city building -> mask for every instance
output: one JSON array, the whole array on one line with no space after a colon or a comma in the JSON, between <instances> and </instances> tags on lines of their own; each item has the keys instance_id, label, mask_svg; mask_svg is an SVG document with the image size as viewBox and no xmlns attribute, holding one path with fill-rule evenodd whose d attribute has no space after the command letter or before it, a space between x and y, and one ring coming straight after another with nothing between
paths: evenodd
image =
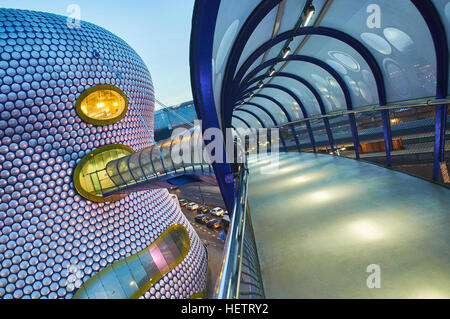
<instances>
[{"instance_id":1,"label":"city building","mask_svg":"<svg viewBox=\"0 0 450 319\"><path fill-rule=\"evenodd\" d=\"M188 298L203 291L206 278L206 252L202 243L166 189L158 189L105 199L87 187L94 170L103 163L143 149L152 145L148 130L153 131L154 94L151 76L141 59L122 39L93 24L81 22L81 28L69 28L66 17L40 12L6 9L0 9L0 226L0 298L182 298Z\"/></svg>"},{"instance_id":2,"label":"city building","mask_svg":"<svg viewBox=\"0 0 450 319\"><path fill-rule=\"evenodd\" d=\"M247 0L195 0L189 56L193 101L154 113L155 98L150 74L139 56L122 40L100 27L82 22L81 28L70 28L64 16L0 8L0 298L201 298L208 285L206 270L213 263L220 266L211 294L217 299L260 298L385 299L450 298L449 173L449 71L450 2L443 0ZM218 185L225 209L218 208L227 223L223 255L213 260L175 198L165 189L190 186ZM192 212L210 209L186 198L181 203ZM211 218L201 214L191 218L206 227ZM174 128L187 128L182 134L172 135ZM228 156L231 150L239 150L243 156ZM191 125L197 117L201 125Z\"/></svg>"},{"instance_id":3,"label":"city building","mask_svg":"<svg viewBox=\"0 0 450 319\"><path fill-rule=\"evenodd\" d=\"M188 101L175 106L173 106L155 111L154 116L154 128L155 140L159 141L160 140L167 139L171 136L173 129L181 127L189 128L190 127L189 123L193 125L194 121L198 119L193 101Z\"/></svg>"}]
</instances>

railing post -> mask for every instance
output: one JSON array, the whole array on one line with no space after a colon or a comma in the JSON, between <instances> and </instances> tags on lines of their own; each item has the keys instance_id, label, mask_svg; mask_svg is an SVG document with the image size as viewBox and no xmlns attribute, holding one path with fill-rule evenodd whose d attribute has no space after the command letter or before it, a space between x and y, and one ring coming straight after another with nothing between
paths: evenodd
<instances>
[{"instance_id":1,"label":"railing post","mask_svg":"<svg viewBox=\"0 0 450 319\"><path fill-rule=\"evenodd\" d=\"M435 142L434 147L433 170L433 180L437 182L439 181L440 171L440 163L445 161L445 139L447 116L447 111L448 105L439 105L436 107L435 128Z\"/></svg>"},{"instance_id":2,"label":"railing post","mask_svg":"<svg viewBox=\"0 0 450 319\"><path fill-rule=\"evenodd\" d=\"M359 138L356 123L355 115L352 113L348 115L349 117L350 126L352 135L355 152L356 159L360 159L359 148Z\"/></svg>"},{"instance_id":3,"label":"railing post","mask_svg":"<svg viewBox=\"0 0 450 319\"><path fill-rule=\"evenodd\" d=\"M392 147L392 142L391 127L390 123L389 110L382 110L381 112L384 135L386 152L386 155L388 167L392 167L391 153Z\"/></svg>"},{"instance_id":4,"label":"railing post","mask_svg":"<svg viewBox=\"0 0 450 319\"><path fill-rule=\"evenodd\" d=\"M310 121L306 121L306 125L307 129L310 139L312 147L314 153L316 153L315 139L314 138L313 132L311 126Z\"/></svg>"},{"instance_id":5,"label":"railing post","mask_svg":"<svg viewBox=\"0 0 450 319\"><path fill-rule=\"evenodd\" d=\"M328 118L324 117L326 118L323 119L325 127L329 142L330 146L332 152L335 153L334 141L330 126Z\"/></svg>"},{"instance_id":6,"label":"railing post","mask_svg":"<svg viewBox=\"0 0 450 319\"><path fill-rule=\"evenodd\" d=\"M290 125L290 128L297 147L298 152L301 152L300 144L299 143L295 129L294 125Z\"/></svg>"}]
</instances>

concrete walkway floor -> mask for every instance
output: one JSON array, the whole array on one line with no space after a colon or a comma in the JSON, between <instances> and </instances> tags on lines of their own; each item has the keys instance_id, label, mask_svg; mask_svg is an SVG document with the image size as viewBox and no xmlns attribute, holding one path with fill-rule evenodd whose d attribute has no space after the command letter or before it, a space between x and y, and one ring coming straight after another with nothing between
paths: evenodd
<instances>
[{"instance_id":1,"label":"concrete walkway floor","mask_svg":"<svg viewBox=\"0 0 450 319\"><path fill-rule=\"evenodd\" d=\"M414 177L365 162L345 158L305 153L280 153L278 169L271 159L257 161L250 159L249 191L248 196L266 295L269 298L450 298L450 190ZM379 265L381 288L367 288L368 277L375 273L368 265ZM372 275L368 283L377 283Z\"/></svg>"}]
</instances>

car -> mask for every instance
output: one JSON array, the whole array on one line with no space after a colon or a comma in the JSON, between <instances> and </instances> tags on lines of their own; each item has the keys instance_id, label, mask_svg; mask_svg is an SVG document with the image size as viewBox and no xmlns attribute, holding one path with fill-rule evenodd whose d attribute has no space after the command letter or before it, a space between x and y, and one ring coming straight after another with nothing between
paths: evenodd
<instances>
[{"instance_id":1,"label":"car","mask_svg":"<svg viewBox=\"0 0 450 319\"><path fill-rule=\"evenodd\" d=\"M217 229L221 228L222 224L221 226L221 221L217 219L211 219L208 223L207 221L207 226L208 228Z\"/></svg>"},{"instance_id":2,"label":"car","mask_svg":"<svg viewBox=\"0 0 450 319\"><path fill-rule=\"evenodd\" d=\"M195 217L195 221L200 224L207 224L209 221L210 220L208 216L204 214L199 214Z\"/></svg>"},{"instance_id":3,"label":"car","mask_svg":"<svg viewBox=\"0 0 450 319\"><path fill-rule=\"evenodd\" d=\"M193 210L197 210L199 207L199 205L197 203L193 202L192 202L187 205L187 209L193 211Z\"/></svg>"},{"instance_id":4,"label":"car","mask_svg":"<svg viewBox=\"0 0 450 319\"><path fill-rule=\"evenodd\" d=\"M216 207L210 211L211 214L218 217L222 216L224 214L224 210L223 209L219 207Z\"/></svg>"},{"instance_id":5,"label":"car","mask_svg":"<svg viewBox=\"0 0 450 319\"><path fill-rule=\"evenodd\" d=\"M230 223L230 219L228 215L224 215L221 222L222 227L225 233L227 233L229 228Z\"/></svg>"},{"instance_id":6,"label":"car","mask_svg":"<svg viewBox=\"0 0 450 319\"><path fill-rule=\"evenodd\" d=\"M198 209L199 212L202 213L207 214L209 211L209 207L205 205L201 205Z\"/></svg>"},{"instance_id":7,"label":"car","mask_svg":"<svg viewBox=\"0 0 450 319\"><path fill-rule=\"evenodd\" d=\"M187 200L183 199L180 199L179 202L180 206L183 207L187 205L188 205L188 204Z\"/></svg>"}]
</instances>

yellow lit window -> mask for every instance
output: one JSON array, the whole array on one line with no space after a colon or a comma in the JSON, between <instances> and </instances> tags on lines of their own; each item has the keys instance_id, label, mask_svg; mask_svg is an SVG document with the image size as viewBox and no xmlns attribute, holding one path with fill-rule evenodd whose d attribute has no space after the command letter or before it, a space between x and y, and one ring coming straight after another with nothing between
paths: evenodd
<instances>
[{"instance_id":1,"label":"yellow lit window","mask_svg":"<svg viewBox=\"0 0 450 319\"><path fill-rule=\"evenodd\" d=\"M73 175L74 186L80 195L89 200L97 202L115 201L127 195L119 195L106 198L102 194L115 188L114 182L108 175L105 168L107 163L133 153L134 151L127 146L118 144L111 144L97 149L86 155L77 166Z\"/></svg>"},{"instance_id":2,"label":"yellow lit window","mask_svg":"<svg viewBox=\"0 0 450 319\"><path fill-rule=\"evenodd\" d=\"M76 109L78 114L85 122L96 125L108 125L119 121L123 118L127 111L128 105L128 101L126 95L119 88L109 85L98 85L87 90L80 96L77 102Z\"/></svg>"}]
</instances>

